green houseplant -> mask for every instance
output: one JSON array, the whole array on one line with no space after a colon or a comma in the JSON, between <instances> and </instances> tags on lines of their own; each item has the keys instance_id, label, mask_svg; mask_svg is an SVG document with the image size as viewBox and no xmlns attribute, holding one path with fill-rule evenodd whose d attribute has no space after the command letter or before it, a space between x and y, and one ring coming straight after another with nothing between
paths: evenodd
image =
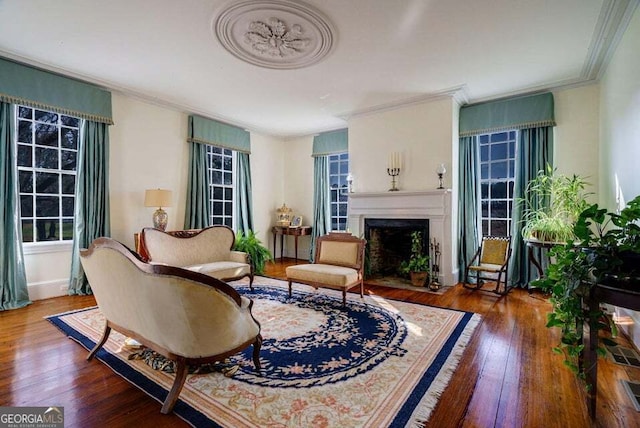
<instances>
[{"instance_id":1,"label":"green houseplant","mask_svg":"<svg viewBox=\"0 0 640 428\"><path fill-rule=\"evenodd\" d=\"M411 279L412 284L416 286L424 286L428 279L429 263L429 257L423 253L422 235L420 231L415 231L411 233L411 255L408 261L403 261L400 266L400 272L405 275L409 275Z\"/></svg>"},{"instance_id":2,"label":"green houseplant","mask_svg":"<svg viewBox=\"0 0 640 428\"><path fill-rule=\"evenodd\" d=\"M239 231L237 232L233 250L245 252L249 255L250 263L252 266L255 274L263 274L266 262L274 260L269 250L261 242L257 237L254 231L250 230L246 233Z\"/></svg>"},{"instance_id":3,"label":"green houseplant","mask_svg":"<svg viewBox=\"0 0 640 428\"><path fill-rule=\"evenodd\" d=\"M575 174L570 177L563 174L559 174L548 165L546 169L538 171L536 178L530 181L527 186L524 198L519 199L519 203L523 204L523 220L522 235L525 240L535 239L546 242L565 242L575 238L573 227L579 215L588 205L586 198L590 193L584 191L588 184L583 178Z\"/></svg>"},{"instance_id":4,"label":"green houseplant","mask_svg":"<svg viewBox=\"0 0 640 428\"><path fill-rule=\"evenodd\" d=\"M549 293L553 310L548 316L547 328L561 328L561 341L554 351L565 355L565 364L581 378L585 378L584 370L580 370L578 360L583 348L582 327L586 321L599 330L611 330L611 336L615 337L617 330L612 320L601 311L590 313L586 308L584 303L595 284L601 283L618 287L636 287L639 281L640 253L640 196L634 199L618 214L599 208L597 204L591 205L580 213L572 230L576 240L570 239L565 245L557 246L550 251L554 261L550 264L544 278L532 284ZM598 355L604 355L606 349L601 345L616 344L611 339L604 337L598 347Z\"/></svg>"}]
</instances>

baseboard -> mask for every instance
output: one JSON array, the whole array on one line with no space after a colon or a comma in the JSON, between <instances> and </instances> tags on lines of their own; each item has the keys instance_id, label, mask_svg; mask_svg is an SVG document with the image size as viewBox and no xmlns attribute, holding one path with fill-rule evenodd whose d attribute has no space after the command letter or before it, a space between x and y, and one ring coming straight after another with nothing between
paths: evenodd
<instances>
[{"instance_id":1,"label":"baseboard","mask_svg":"<svg viewBox=\"0 0 640 428\"><path fill-rule=\"evenodd\" d=\"M68 294L67 292L69 281L68 279L60 279L56 280L28 283L28 289L29 299L33 301L46 299L54 297L64 296Z\"/></svg>"}]
</instances>

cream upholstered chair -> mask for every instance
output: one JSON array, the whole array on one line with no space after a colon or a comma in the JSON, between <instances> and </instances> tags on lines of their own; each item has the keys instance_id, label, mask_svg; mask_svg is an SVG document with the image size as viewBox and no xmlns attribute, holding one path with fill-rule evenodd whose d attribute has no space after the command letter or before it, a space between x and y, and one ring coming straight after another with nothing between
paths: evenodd
<instances>
[{"instance_id":1,"label":"cream upholstered chair","mask_svg":"<svg viewBox=\"0 0 640 428\"><path fill-rule=\"evenodd\" d=\"M484 281L496 281L496 287L492 292L503 295L508 293L511 287L508 283L508 267L511 254L511 236L484 236L478 249L471 261L466 268L463 286L470 289L478 289L482 288ZM476 282L475 286L469 285L469 275L470 271L476 273ZM501 280L504 274L504 281ZM503 286L501 291L501 282ZM484 276L480 275L484 272Z\"/></svg>"},{"instance_id":2,"label":"cream upholstered chair","mask_svg":"<svg viewBox=\"0 0 640 428\"><path fill-rule=\"evenodd\" d=\"M171 266L147 264L136 254L120 243L108 238L97 238L89 249L81 250L81 262L100 310L106 320L103 336L86 358L91 359L107 340L112 328L136 340L145 346L176 362L177 367L175 380L160 412L171 413L186 379L189 365L218 361L253 345L253 360L256 370L260 370L259 354L262 341L260 325L251 313L253 302L236 291L229 285L210 276Z\"/></svg>"},{"instance_id":3,"label":"cream upholstered chair","mask_svg":"<svg viewBox=\"0 0 640 428\"><path fill-rule=\"evenodd\" d=\"M366 240L357 238L347 233L330 233L330 234L318 237L316 243L314 263L289 266L286 270L290 297L292 293L292 282L296 282L310 285L317 289L321 287L341 290L343 297L343 305L346 305L346 291L357 286L360 286L360 294L363 298L363 281L364 251Z\"/></svg>"},{"instance_id":4,"label":"cream upholstered chair","mask_svg":"<svg viewBox=\"0 0 640 428\"><path fill-rule=\"evenodd\" d=\"M254 274L247 252L232 251L235 241L235 234L231 228L223 225L216 225L199 230L194 230L167 232L152 228L144 228L140 237L140 252L143 258L153 264L163 264L180 267L202 273L226 281L234 280L249 276L249 285L252 290Z\"/></svg>"}]
</instances>

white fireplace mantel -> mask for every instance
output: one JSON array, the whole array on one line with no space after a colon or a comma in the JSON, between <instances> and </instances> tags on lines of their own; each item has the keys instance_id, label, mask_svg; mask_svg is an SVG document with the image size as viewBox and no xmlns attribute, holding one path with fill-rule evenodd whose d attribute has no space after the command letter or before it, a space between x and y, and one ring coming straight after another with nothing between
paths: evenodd
<instances>
[{"instance_id":1,"label":"white fireplace mantel","mask_svg":"<svg viewBox=\"0 0 640 428\"><path fill-rule=\"evenodd\" d=\"M355 236L360 236L364 234L364 222L366 218L428 219L430 239L440 244L441 251L440 262L440 282L445 285L452 285L457 282L458 274L458 269L454 262L452 233L451 226L451 192L448 188L442 190L353 193L349 193L349 208L348 221L349 227Z\"/></svg>"}]
</instances>

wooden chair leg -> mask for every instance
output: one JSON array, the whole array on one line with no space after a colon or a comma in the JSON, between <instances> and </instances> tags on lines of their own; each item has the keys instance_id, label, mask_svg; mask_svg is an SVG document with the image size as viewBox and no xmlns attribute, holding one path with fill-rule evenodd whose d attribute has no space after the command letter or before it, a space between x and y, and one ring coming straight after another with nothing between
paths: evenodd
<instances>
[{"instance_id":1,"label":"wooden chair leg","mask_svg":"<svg viewBox=\"0 0 640 428\"><path fill-rule=\"evenodd\" d=\"M252 291L254 290L253 286L254 276L253 271L252 271L249 276L250 280L249 284L251 292Z\"/></svg>"},{"instance_id":2,"label":"wooden chair leg","mask_svg":"<svg viewBox=\"0 0 640 428\"><path fill-rule=\"evenodd\" d=\"M98 351L106 342L109 336L111 331L111 327L106 323L102 338L100 340L94 347L90 352L88 356L87 357L87 361L90 361L95 355Z\"/></svg>"},{"instance_id":3,"label":"wooden chair leg","mask_svg":"<svg viewBox=\"0 0 640 428\"><path fill-rule=\"evenodd\" d=\"M362 280L360 283L360 295L362 299L364 296L364 284L363 286L364 282Z\"/></svg>"},{"instance_id":4,"label":"wooden chair leg","mask_svg":"<svg viewBox=\"0 0 640 428\"><path fill-rule=\"evenodd\" d=\"M256 372L260 372L261 368L261 365L259 356L262 343L262 335L257 335L256 340L253 344L253 360Z\"/></svg>"},{"instance_id":5,"label":"wooden chair leg","mask_svg":"<svg viewBox=\"0 0 640 428\"><path fill-rule=\"evenodd\" d=\"M344 289L342 290L343 300L343 306L346 306L346 289Z\"/></svg>"},{"instance_id":6,"label":"wooden chair leg","mask_svg":"<svg viewBox=\"0 0 640 428\"><path fill-rule=\"evenodd\" d=\"M171 413L176 403L187 376L188 372L188 366L183 358L177 361L176 376L173 385L163 404L161 411L162 414L167 414Z\"/></svg>"},{"instance_id":7,"label":"wooden chair leg","mask_svg":"<svg viewBox=\"0 0 640 428\"><path fill-rule=\"evenodd\" d=\"M292 297L292 282L290 279L288 282L289 297Z\"/></svg>"}]
</instances>

